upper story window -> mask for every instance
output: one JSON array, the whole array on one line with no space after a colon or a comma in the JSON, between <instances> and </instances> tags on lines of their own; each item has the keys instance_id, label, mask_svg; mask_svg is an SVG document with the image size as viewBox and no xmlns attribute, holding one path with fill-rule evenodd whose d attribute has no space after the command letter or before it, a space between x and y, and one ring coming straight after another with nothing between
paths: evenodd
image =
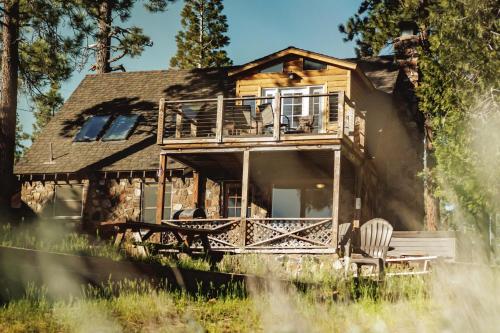
<instances>
[{"instance_id":1,"label":"upper story window","mask_svg":"<svg viewBox=\"0 0 500 333\"><path fill-rule=\"evenodd\" d=\"M260 73L272 73L283 72L283 63L278 63L269 67L263 68L261 71L260 69Z\"/></svg>"},{"instance_id":2,"label":"upper story window","mask_svg":"<svg viewBox=\"0 0 500 333\"><path fill-rule=\"evenodd\" d=\"M54 195L53 199L51 203L52 208L51 211L51 216L56 219L66 219L70 220L75 219L79 219L82 217L83 205L83 184L66 184L62 185L55 185Z\"/></svg>"},{"instance_id":3,"label":"upper story window","mask_svg":"<svg viewBox=\"0 0 500 333\"><path fill-rule=\"evenodd\" d=\"M303 68L305 70L322 70L327 68L327 64L322 62L312 60L308 59L304 59Z\"/></svg>"},{"instance_id":4,"label":"upper story window","mask_svg":"<svg viewBox=\"0 0 500 333\"><path fill-rule=\"evenodd\" d=\"M131 132L136 124L139 117L138 115L120 115L112 122L110 127L105 133L102 138L103 141L107 141L124 140L128 137Z\"/></svg>"},{"instance_id":5,"label":"upper story window","mask_svg":"<svg viewBox=\"0 0 500 333\"><path fill-rule=\"evenodd\" d=\"M100 116L91 116L84 124L80 130L75 137L73 141L77 142L96 141L109 121L111 117L110 115L102 115Z\"/></svg>"}]
</instances>

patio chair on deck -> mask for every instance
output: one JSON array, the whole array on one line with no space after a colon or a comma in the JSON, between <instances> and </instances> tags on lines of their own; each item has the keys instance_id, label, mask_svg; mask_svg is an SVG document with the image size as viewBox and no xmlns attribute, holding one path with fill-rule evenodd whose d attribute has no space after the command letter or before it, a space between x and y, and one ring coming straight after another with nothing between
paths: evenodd
<instances>
[{"instance_id":1,"label":"patio chair on deck","mask_svg":"<svg viewBox=\"0 0 500 333\"><path fill-rule=\"evenodd\" d=\"M360 276L362 265L368 265L373 266L376 268L379 279L384 272L385 260L389 246L390 241L392 236L393 228L390 223L383 219L379 218L375 218L362 225L359 230L360 241L359 248L353 249L353 253L351 256L351 263L357 264L358 276Z\"/></svg>"},{"instance_id":2,"label":"patio chair on deck","mask_svg":"<svg viewBox=\"0 0 500 333\"><path fill-rule=\"evenodd\" d=\"M274 124L274 114L273 107L271 103L265 103L258 106L259 113L262 120L262 125L264 132L272 132ZM290 122L287 116L281 114L281 121L280 128L284 128L285 133L290 127Z\"/></svg>"}]
</instances>

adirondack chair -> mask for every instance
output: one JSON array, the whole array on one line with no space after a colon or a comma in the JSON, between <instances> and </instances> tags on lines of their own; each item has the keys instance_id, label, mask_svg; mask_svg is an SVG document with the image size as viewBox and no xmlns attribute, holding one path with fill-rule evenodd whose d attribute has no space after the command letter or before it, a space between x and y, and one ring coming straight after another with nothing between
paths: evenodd
<instances>
[{"instance_id":1,"label":"adirondack chair","mask_svg":"<svg viewBox=\"0 0 500 333\"><path fill-rule=\"evenodd\" d=\"M383 219L379 218L375 218L367 222L360 227L359 234L359 248L354 249L350 262L357 264L358 276L360 276L362 265L370 265L375 267L379 278L383 275L384 272L385 260L389 246L390 241L392 236L393 228L390 223Z\"/></svg>"}]
</instances>

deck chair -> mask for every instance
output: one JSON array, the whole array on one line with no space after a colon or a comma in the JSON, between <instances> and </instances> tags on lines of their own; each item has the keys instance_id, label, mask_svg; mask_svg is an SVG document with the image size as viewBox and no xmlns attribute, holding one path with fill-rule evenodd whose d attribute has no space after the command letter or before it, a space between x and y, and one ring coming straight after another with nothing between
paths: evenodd
<instances>
[{"instance_id":1,"label":"deck chair","mask_svg":"<svg viewBox=\"0 0 500 333\"><path fill-rule=\"evenodd\" d=\"M259 113L262 120L262 125L264 132L267 132L272 131L274 124L274 113L272 105L272 103L263 103L258 106ZM286 132L289 128L290 124L289 120L287 116L282 115L281 118L282 118L281 122L280 127L285 129Z\"/></svg>"},{"instance_id":2,"label":"deck chair","mask_svg":"<svg viewBox=\"0 0 500 333\"><path fill-rule=\"evenodd\" d=\"M378 278L380 278L384 273L385 260L389 246L390 241L392 236L393 228L390 223L383 219L379 218L375 218L365 223L360 227L359 232L360 243L358 248L354 249L350 262L357 265L358 276L360 276L362 266L367 265L373 266L377 269Z\"/></svg>"}]
</instances>

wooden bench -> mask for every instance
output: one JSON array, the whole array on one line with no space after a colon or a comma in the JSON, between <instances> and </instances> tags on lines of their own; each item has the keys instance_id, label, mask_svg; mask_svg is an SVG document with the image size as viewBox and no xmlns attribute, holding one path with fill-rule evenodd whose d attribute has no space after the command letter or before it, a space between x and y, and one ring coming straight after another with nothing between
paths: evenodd
<instances>
[{"instance_id":1,"label":"wooden bench","mask_svg":"<svg viewBox=\"0 0 500 333\"><path fill-rule=\"evenodd\" d=\"M435 256L441 258L454 260L456 257L456 235L454 232L444 231L394 231L392 237L390 244L394 249L388 252L388 256L396 257L405 256Z\"/></svg>"}]
</instances>

